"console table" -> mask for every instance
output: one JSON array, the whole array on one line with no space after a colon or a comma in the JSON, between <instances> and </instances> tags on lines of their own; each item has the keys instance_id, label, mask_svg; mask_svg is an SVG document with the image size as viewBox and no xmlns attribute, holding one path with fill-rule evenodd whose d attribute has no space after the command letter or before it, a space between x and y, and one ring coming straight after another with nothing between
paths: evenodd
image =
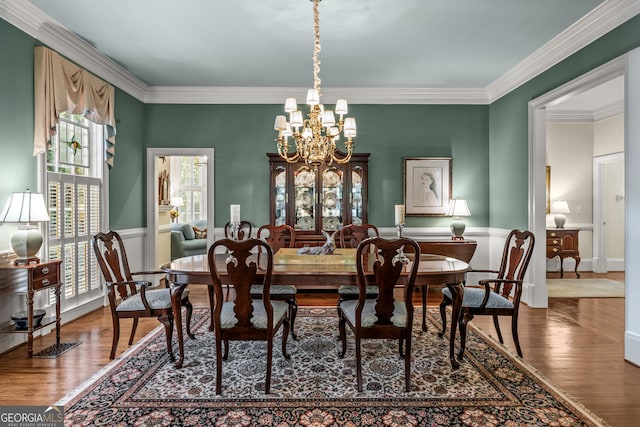
<instances>
[{"instance_id":1,"label":"console table","mask_svg":"<svg viewBox=\"0 0 640 427\"><path fill-rule=\"evenodd\" d=\"M16 329L14 324L6 324L0 327L0 333L27 333L28 339L28 358L33 357L33 335L34 331L55 323L56 327L56 343L60 344L60 296L61 288L60 271L62 260L54 260L46 262L23 265L4 264L0 265L0 294L26 295L27 315L27 329ZM50 288L54 288L56 296L55 316L45 317L37 327L33 325L33 305L35 292Z\"/></svg>"},{"instance_id":2,"label":"console table","mask_svg":"<svg viewBox=\"0 0 640 427\"><path fill-rule=\"evenodd\" d=\"M546 243L547 249L546 254L547 258L551 259L556 257L560 257L560 277L563 278L564 271L563 268L563 262L565 258L573 258L575 261L575 273L577 278L581 278L578 272L578 266L581 260L579 252L579 242L578 238L579 234L579 229L573 229L563 228L561 229L547 229L546 233L547 235Z\"/></svg>"}]
</instances>

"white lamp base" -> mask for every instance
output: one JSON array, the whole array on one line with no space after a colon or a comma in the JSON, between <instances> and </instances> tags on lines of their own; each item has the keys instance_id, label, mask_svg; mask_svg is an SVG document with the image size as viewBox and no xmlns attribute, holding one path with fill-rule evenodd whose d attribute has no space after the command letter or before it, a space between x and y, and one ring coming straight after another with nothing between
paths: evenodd
<instances>
[{"instance_id":1,"label":"white lamp base","mask_svg":"<svg viewBox=\"0 0 640 427\"><path fill-rule=\"evenodd\" d=\"M561 229L564 228L565 222L566 222L566 218L564 214L557 214L554 216L554 220L557 228Z\"/></svg>"},{"instance_id":2,"label":"white lamp base","mask_svg":"<svg viewBox=\"0 0 640 427\"><path fill-rule=\"evenodd\" d=\"M43 242L43 238L42 234L36 225L32 224L28 224L19 226L17 231L11 236L11 244L13 251L17 254L19 258L16 262L19 263L25 263L31 260L39 260L36 256L41 247Z\"/></svg>"}]
</instances>

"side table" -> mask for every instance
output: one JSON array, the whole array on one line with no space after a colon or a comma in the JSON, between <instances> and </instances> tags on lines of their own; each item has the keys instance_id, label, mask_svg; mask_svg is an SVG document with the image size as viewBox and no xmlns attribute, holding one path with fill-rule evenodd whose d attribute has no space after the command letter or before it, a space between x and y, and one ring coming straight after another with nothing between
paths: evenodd
<instances>
[{"instance_id":1,"label":"side table","mask_svg":"<svg viewBox=\"0 0 640 427\"><path fill-rule=\"evenodd\" d=\"M61 324L60 313L60 304L61 282L60 278L61 260L53 260L45 262L22 265L4 264L0 265L0 294L11 294L18 295L25 294L27 298L27 330L16 329L13 324L6 324L0 327L0 333L27 333L28 339L28 358L33 357L33 335L34 331L56 323L56 343L60 345L60 328ZM56 299L55 317L50 316L43 319L40 325L34 327L33 320L33 308L35 292L50 288L54 288Z\"/></svg>"}]
</instances>

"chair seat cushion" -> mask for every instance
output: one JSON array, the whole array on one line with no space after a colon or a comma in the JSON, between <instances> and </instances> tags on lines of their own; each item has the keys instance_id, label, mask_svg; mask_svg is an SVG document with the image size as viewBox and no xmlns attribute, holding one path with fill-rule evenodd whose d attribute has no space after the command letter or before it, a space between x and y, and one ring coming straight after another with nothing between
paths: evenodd
<instances>
[{"instance_id":1,"label":"chair seat cushion","mask_svg":"<svg viewBox=\"0 0 640 427\"><path fill-rule=\"evenodd\" d=\"M479 307L483 300L485 295L485 288L477 288L467 287L464 291L464 296L462 306L465 307ZM494 292L491 292L485 308L506 308L513 309L514 306L512 301ZM452 299L451 291L446 287L441 290L442 292L447 298Z\"/></svg>"},{"instance_id":2,"label":"chair seat cushion","mask_svg":"<svg viewBox=\"0 0 640 427\"><path fill-rule=\"evenodd\" d=\"M252 302L253 308L251 322L254 327L260 329L267 329L267 318L265 308L262 300L255 300ZM234 327L237 323L237 319L234 311L235 301L226 301L223 305L220 324L222 329L229 329ZM288 304L283 301L270 301L273 308L273 320L275 326L288 312Z\"/></svg>"},{"instance_id":3,"label":"chair seat cushion","mask_svg":"<svg viewBox=\"0 0 640 427\"><path fill-rule=\"evenodd\" d=\"M358 286L352 285L341 285L338 290L338 294L345 295L357 295L359 291ZM366 286L366 295L376 295L379 293L379 289L377 285Z\"/></svg>"},{"instance_id":4,"label":"chair seat cushion","mask_svg":"<svg viewBox=\"0 0 640 427\"><path fill-rule=\"evenodd\" d=\"M169 288L164 288L160 289L148 289L145 294L150 307L155 310L171 308L171 297ZM122 301L116 308L117 312L146 310L141 299L140 293L138 293ZM185 289L182 294L182 299L186 298L189 294L189 289Z\"/></svg>"},{"instance_id":5,"label":"chair seat cushion","mask_svg":"<svg viewBox=\"0 0 640 427\"><path fill-rule=\"evenodd\" d=\"M366 300L362 313L361 323L362 327L370 327L374 325L377 320L375 309L376 300ZM394 310L391 319L393 325L399 327L405 327L407 322L407 317L406 308L404 302L398 301L394 301ZM356 306L359 302L356 300L348 300L340 303L340 308L343 314L351 324L355 325L356 321Z\"/></svg>"},{"instance_id":6,"label":"chair seat cushion","mask_svg":"<svg viewBox=\"0 0 640 427\"><path fill-rule=\"evenodd\" d=\"M297 288L293 285L272 285L270 288L270 294L275 295L295 295L297 292ZM263 291L263 285L252 285L250 290L251 295L262 295Z\"/></svg>"}]
</instances>

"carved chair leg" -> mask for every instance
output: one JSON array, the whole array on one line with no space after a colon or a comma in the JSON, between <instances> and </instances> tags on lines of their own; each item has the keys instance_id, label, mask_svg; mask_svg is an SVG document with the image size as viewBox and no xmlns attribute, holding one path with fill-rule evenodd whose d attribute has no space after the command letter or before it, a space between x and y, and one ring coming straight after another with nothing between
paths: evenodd
<instances>
[{"instance_id":1,"label":"carved chair leg","mask_svg":"<svg viewBox=\"0 0 640 427\"><path fill-rule=\"evenodd\" d=\"M220 337L216 336L215 340L216 350L216 393L217 395L221 394L222 370L222 341Z\"/></svg>"},{"instance_id":2,"label":"carved chair leg","mask_svg":"<svg viewBox=\"0 0 640 427\"><path fill-rule=\"evenodd\" d=\"M112 318L113 330L112 344L110 356L110 360L115 358L115 354L119 339L120 330L120 326L119 319L115 314Z\"/></svg>"},{"instance_id":3,"label":"carved chair leg","mask_svg":"<svg viewBox=\"0 0 640 427\"><path fill-rule=\"evenodd\" d=\"M226 337L224 340L224 351L223 360L228 360L229 346L229 341Z\"/></svg>"},{"instance_id":4,"label":"carved chair leg","mask_svg":"<svg viewBox=\"0 0 640 427\"><path fill-rule=\"evenodd\" d=\"M357 390L361 393L363 389L362 378L362 372L361 349L361 338L357 335L355 340L356 350L356 357L357 379Z\"/></svg>"},{"instance_id":5,"label":"carved chair leg","mask_svg":"<svg viewBox=\"0 0 640 427\"><path fill-rule=\"evenodd\" d=\"M410 393L411 385L411 336L409 333L406 339L405 371L405 391Z\"/></svg>"},{"instance_id":6,"label":"carved chair leg","mask_svg":"<svg viewBox=\"0 0 640 427\"><path fill-rule=\"evenodd\" d=\"M214 302L215 300L213 286L207 286L209 303L210 307L210 320L209 331L213 331L214 329Z\"/></svg>"},{"instance_id":7,"label":"carved chair leg","mask_svg":"<svg viewBox=\"0 0 640 427\"><path fill-rule=\"evenodd\" d=\"M286 317L283 321L283 325L282 346L282 353L285 359L288 360L290 359L290 356L287 351L287 343L290 327L290 323L289 321Z\"/></svg>"},{"instance_id":8,"label":"carved chair leg","mask_svg":"<svg viewBox=\"0 0 640 427\"><path fill-rule=\"evenodd\" d=\"M297 341L297 335L294 328L296 316L297 316L298 305L295 296L293 298L287 301L289 305L289 309L290 327L292 338Z\"/></svg>"},{"instance_id":9,"label":"carved chair leg","mask_svg":"<svg viewBox=\"0 0 640 427\"><path fill-rule=\"evenodd\" d=\"M445 335L446 331L446 308L451 302L446 300L444 297L439 307L440 309L441 320L442 324L442 331L437 334L441 338Z\"/></svg>"},{"instance_id":10,"label":"carved chair leg","mask_svg":"<svg viewBox=\"0 0 640 427\"><path fill-rule=\"evenodd\" d=\"M502 344L504 343L499 324L499 319L497 315L494 315L493 318L494 327L495 327L498 338L500 343Z\"/></svg>"},{"instance_id":11,"label":"carved chair leg","mask_svg":"<svg viewBox=\"0 0 640 427\"><path fill-rule=\"evenodd\" d=\"M340 352L339 357L344 357L346 350L347 343L346 342L346 321L343 314L341 310L340 309L340 314L338 326L339 328L339 336L341 340L342 347Z\"/></svg>"},{"instance_id":12,"label":"carved chair leg","mask_svg":"<svg viewBox=\"0 0 640 427\"><path fill-rule=\"evenodd\" d=\"M130 337L128 344L131 345L132 345L135 337L135 333L137 329L138 322L138 318L134 318L133 320L131 332Z\"/></svg>"},{"instance_id":13,"label":"carved chair leg","mask_svg":"<svg viewBox=\"0 0 640 427\"><path fill-rule=\"evenodd\" d=\"M266 368L265 387L265 394L270 394L270 386L272 366L273 340L273 335L271 334L267 339L267 364Z\"/></svg>"},{"instance_id":14,"label":"carved chair leg","mask_svg":"<svg viewBox=\"0 0 640 427\"><path fill-rule=\"evenodd\" d=\"M426 332L427 330L426 318L427 312L427 303L428 285L424 285L424 286L420 288L422 303L422 331Z\"/></svg>"},{"instance_id":15,"label":"carved chair leg","mask_svg":"<svg viewBox=\"0 0 640 427\"><path fill-rule=\"evenodd\" d=\"M518 356L522 358L523 357L519 341L518 334L518 323L517 314L512 317L512 333L514 344L515 344Z\"/></svg>"}]
</instances>

